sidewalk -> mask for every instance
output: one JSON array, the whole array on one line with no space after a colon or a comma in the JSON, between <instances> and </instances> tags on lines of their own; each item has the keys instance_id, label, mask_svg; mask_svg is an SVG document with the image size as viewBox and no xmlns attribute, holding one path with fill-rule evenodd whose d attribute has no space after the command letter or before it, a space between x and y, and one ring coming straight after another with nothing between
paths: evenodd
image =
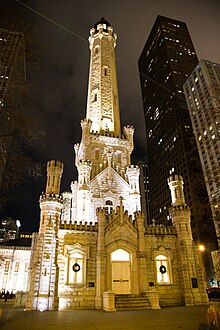
<instances>
[{"instance_id":1,"label":"sidewalk","mask_svg":"<svg viewBox=\"0 0 220 330\"><path fill-rule=\"evenodd\" d=\"M208 307L203 306L187 307L170 307L159 310L131 311L124 311L109 313L98 310L85 310L62 312L51 311L49 312L25 311L20 308L14 308L12 302L8 302L6 303L0 303L1 312L0 323L0 329L7 330L78 330L108 330L106 329L119 330L123 329L130 330L144 329L151 330L173 330L177 329L188 330L198 330L200 324L206 321ZM220 314L220 303L214 303L214 307Z\"/></svg>"}]
</instances>

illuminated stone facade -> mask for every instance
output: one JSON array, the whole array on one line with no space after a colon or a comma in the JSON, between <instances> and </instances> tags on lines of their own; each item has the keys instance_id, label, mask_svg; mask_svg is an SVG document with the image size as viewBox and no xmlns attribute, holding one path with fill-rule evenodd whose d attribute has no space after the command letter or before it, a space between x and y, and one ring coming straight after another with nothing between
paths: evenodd
<instances>
[{"instance_id":1,"label":"illuminated stone facade","mask_svg":"<svg viewBox=\"0 0 220 330\"><path fill-rule=\"evenodd\" d=\"M60 182L64 165L53 160L47 163L47 181L46 192L40 198L41 215L40 228L30 268L30 286L27 309L40 310L103 309L110 312L119 309L117 301L124 294L129 295L127 300L135 298L138 303L137 308L160 308L160 306L185 304L189 306L208 303L202 272L192 238L190 224L190 214L184 200L182 187L183 183L180 176L170 178L169 183L173 198L171 213L174 226L168 227L151 225L144 227L144 215L140 209L139 176L139 167L131 164L134 128L130 126L124 127L121 135L114 49L116 42L116 37L110 24L102 18L90 32L90 44L91 56L87 110L86 119L81 121L82 133L81 143L75 146L75 162L78 172L78 181L71 183L71 192L60 193Z\"/></svg>"},{"instance_id":2,"label":"illuminated stone facade","mask_svg":"<svg viewBox=\"0 0 220 330\"><path fill-rule=\"evenodd\" d=\"M31 254L31 247L24 246L8 245L2 245L0 248L0 291L10 292L16 293L19 291L26 292L29 286L28 282L29 274L29 269Z\"/></svg>"}]
</instances>

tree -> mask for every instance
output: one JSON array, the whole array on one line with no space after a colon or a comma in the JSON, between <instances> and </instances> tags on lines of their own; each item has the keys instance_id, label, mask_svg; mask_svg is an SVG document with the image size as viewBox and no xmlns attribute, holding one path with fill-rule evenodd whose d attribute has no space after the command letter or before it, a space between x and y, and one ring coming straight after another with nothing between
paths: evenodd
<instances>
[{"instance_id":1,"label":"tree","mask_svg":"<svg viewBox=\"0 0 220 330\"><path fill-rule=\"evenodd\" d=\"M1 10L0 25L0 185L1 189L0 198L0 204L6 201L5 194L9 189L19 184L29 176L37 177L41 174L42 164L34 158L32 150L35 145L44 145L46 136L45 131L40 128L39 119L37 119L34 111L35 105L33 94L33 89L27 78L27 73L35 68L39 60L39 46L33 30L27 22L13 14L8 14L10 7L5 10Z\"/></svg>"}]
</instances>

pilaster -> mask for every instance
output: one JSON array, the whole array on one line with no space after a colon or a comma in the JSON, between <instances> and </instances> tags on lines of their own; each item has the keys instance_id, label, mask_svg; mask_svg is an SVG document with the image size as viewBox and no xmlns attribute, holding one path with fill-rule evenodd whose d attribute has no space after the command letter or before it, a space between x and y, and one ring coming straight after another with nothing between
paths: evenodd
<instances>
[{"instance_id":1,"label":"pilaster","mask_svg":"<svg viewBox=\"0 0 220 330\"><path fill-rule=\"evenodd\" d=\"M145 238L144 233L145 235L144 220L144 215L142 212L138 211L139 212L135 212L135 219L137 224L138 238L138 251L137 256L138 264L139 272L138 270L139 282L139 288L140 292L144 292L149 289L148 288L148 281L147 270L146 263L147 265L146 257Z\"/></svg>"},{"instance_id":2,"label":"pilaster","mask_svg":"<svg viewBox=\"0 0 220 330\"><path fill-rule=\"evenodd\" d=\"M105 291L106 283L106 262L105 241L105 219L106 215L105 210L104 208L99 208L97 209L98 229L97 252L96 261L96 296L95 300L96 308L100 310L103 306L103 292Z\"/></svg>"}]
</instances>

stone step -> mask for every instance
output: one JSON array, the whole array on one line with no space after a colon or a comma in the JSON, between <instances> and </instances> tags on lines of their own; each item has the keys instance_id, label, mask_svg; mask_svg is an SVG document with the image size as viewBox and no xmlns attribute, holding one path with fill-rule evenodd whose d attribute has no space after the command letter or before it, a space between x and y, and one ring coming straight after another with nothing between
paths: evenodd
<instances>
[{"instance_id":1,"label":"stone step","mask_svg":"<svg viewBox=\"0 0 220 330\"><path fill-rule=\"evenodd\" d=\"M139 297L119 297L121 298L116 297L116 301L146 301L147 298L141 296Z\"/></svg>"},{"instance_id":2,"label":"stone step","mask_svg":"<svg viewBox=\"0 0 220 330\"><path fill-rule=\"evenodd\" d=\"M150 306L150 304L148 303L126 303L120 304L116 303L116 307L118 308L121 307L119 308L132 307L146 307L146 308Z\"/></svg>"},{"instance_id":3,"label":"stone step","mask_svg":"<svg viewBox=\"0 0 220 330\"><path fill-rule=\"evenodd\" d=\"M133 311L142 310L151 309L150 306L146 307L141 306L137 307L139 306L130 306L126 307L117 307L116 310L119 311Z\"/></svg>"},{"instance_id":4,"label":"stone step","mask_svg":"<svg viewBox=\"0 0 220 330\"><path fill-rule=\"evenodd\" d=\"M116 310L137 310L150 309L151 307L150 303L147 297L146 297L139 295L131 295L125 294L127 295L115 295L115 306Z\"/></svg>"}]
</instances>

